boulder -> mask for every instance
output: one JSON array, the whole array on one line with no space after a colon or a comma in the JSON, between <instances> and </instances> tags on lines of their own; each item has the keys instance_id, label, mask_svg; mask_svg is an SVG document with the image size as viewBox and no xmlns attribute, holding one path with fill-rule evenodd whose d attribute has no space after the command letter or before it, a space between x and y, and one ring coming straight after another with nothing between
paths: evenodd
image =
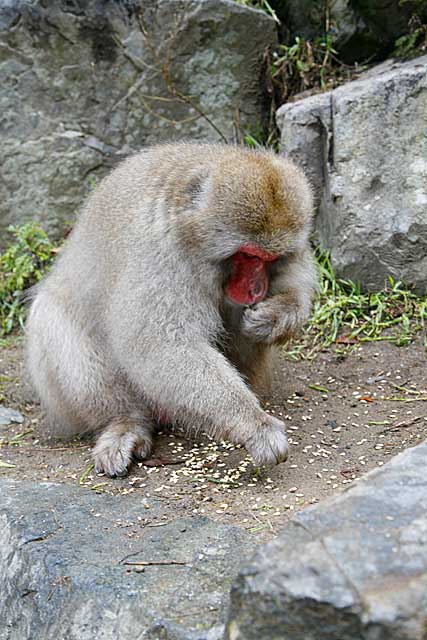
<instances>
[{"instance_id":1,"label":"boulder","mask_svg":"<svg viewBox=\"0 0 427 640\"><path fill-rule=\"evenodd\" d=\"M412 286L420 293L427 292L427 55L406 63L388 63L360 78L331 91L282 106L276 115L281 134L281 153L297 160L312 178L319 204L315 227L320 245L331 252L332 262L339 276L358 281L367 289L378 289L387 284L389 275Z\"/></svg>"},{"instance_id":2,"label":"boulder","mask_svg":"<svg viewBox=\"0 0 427 640\"><path fill-rule=\"evenodd\" d=\"M0 479L0 640L92 640L98 637L107 640L221 640L224 632L224 618L228 603L230 583L237 573L239 564L253 546L248 534L236 527L218 524L204 517L177 517L173 522L162 519L161 509L154 499L132 496L97 495L86 488L47 483L18 482Z\"/></svg>"},{"instance_id":3,"label":"boulder","mask_svg":"<svg viewBox=\"0 0 427 640\"><path fill-rule=\"evenodd\" d=\"M255 541L246 531L198 516L180 515L165 520L161 500L140 494L112 496L83 487L0 479L0 640L90 640L94 638L132 640L260 640L424 640L427 623L427 480L425 474L427 443L409 449L333 498L299 512L276 539L259 547L252 559Z\"/></svg>"},{"instance_id":4,"label":"boulder","mask_svg":"<svg viewBox=\"0 0 427 640\"><path fill-rule=\"evenodd\" d=\"M161 141L185 138L232 141L241 138L246 130L261 131L264 125L266 95L260 82L265 48L277 42L275 22L266 13L240 5L231 0L131 0L121 2L42 0L8 0L0 5L0 137L2 148L2 179L0 183L0 237L5 243L3 230L10 224L20 224L31 219L38 219L50 234L60 235L64 227L71 222L89 189L123 156L146 145Z\"/></svg>"},{"instance_id":5,"label":"boulder","mask_svg":"<svg viewBox=\"0 0 427 640\"><path fill-rule=\"evenodd\" d=\"M424 443L397 456L385 466L366 475L348 490L322 503L299 512L275 540L259 548L252 560L241 569L233 587L226 640L424 640L427 626L427 479L426 474L427 444Z\"/></svg>"}]
</instances>

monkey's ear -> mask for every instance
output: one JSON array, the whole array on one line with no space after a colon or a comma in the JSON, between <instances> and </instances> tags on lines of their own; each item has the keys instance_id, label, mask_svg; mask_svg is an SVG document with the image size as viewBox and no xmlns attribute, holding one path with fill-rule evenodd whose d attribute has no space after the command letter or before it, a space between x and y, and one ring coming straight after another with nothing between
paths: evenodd
<instances>
[{"instance_id":1,"label":"monkey's ear","mask_svg":"<svg viewBox=\"0 0 427 640\"><path fill-rule=\"evenodd\" d=\"M200 169L200 171L189 176L185 185L185 193L189 198L193 202L197 200L202 194L205 191L208 177L208 169Z\"/></svg>"}]
</instances>

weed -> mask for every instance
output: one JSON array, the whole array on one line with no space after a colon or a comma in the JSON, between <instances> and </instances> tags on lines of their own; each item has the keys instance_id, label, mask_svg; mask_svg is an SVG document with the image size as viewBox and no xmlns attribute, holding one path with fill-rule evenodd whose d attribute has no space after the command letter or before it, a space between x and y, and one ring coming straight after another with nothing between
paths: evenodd
<instances>
[{"instance_id":1,"label":"weed","mask_svg":"<svg viewBox=\"0 0 427 640\"><path fill-rule=\"evenodd\" d=\"M413 56L420 55L427 51L427 24L423 23L420 17L414 14L409 21L408 26L408 32L396 40L393 55L400 58L409 58Z\"/></svg>"},{"instance_id":2,"label":"weed","mask_svg":"<svg viewBox=\"0 0 427 640\"><path fill-rule=\"evenodd\" d=\"M262 142L258 138L253 135L247 132L244 136L244 142L245 146L246 146L253 149L262 149L264 146Z\"/></svg>"},{"instance_id":3,"label":"weed","mask_svg":"<svg viewBox=\"0 0 427 640\"><path fill-rule=\"evenodd\" d=\"M325 36L317 39L313 42L297 36L291 45L281 44L276 52L271 55L271 73L272 81L279 95L276 100L280 105L293 96L306 91L324 91L329 90L355 76L355 68L344 64L337 57L337 52L334 48L332 34L326 34Z\"/></svg>"},{"instance_id":4,"label":"weed","mask_svg":"<svg viewBox=\"0 0 427 640\"><path fill-rule=\"evenodd\" d=\"M395 41L395 48L393 52L393 56L403 58L408 58L424 54L427 49L427 34L426 11L426 5L425 0L400 0L399 5L401 6L408 5L412 6L413 11L408 23L408 31Z\"/></svg>"},{"instance_id":5,"label":"weed","mask_svg":"<svg viewBox=\"0 0 427 640\"><path fill-rule=\"evenodd\" d=\"M93 192L96 188L98 184L98 180L97 177L92 174L89 174L87 178L87 182L88 190L89 192Z\"/></svg>"},{"instance_id":6,"label":"weed","mask_svg":"<svg viewBox=\"0 0 427 640\"><path fill-rule=\"evenodd\" d=\"M15 328L23 326L24 318L23 292L38 282L49 267L56 252L55 248L42 228L34 222L30 222L20 227L11 226L7 229L14 237L15 241L0 255L0 339L12 332Z\"/></svg>"},{"instance_id":7,"label":"weed","mask_svg":"<svg viewBox=\"0 0 427 640\"><path fill-rule=\"evenodd\" d=\"M320 277L320 289L315 301L312 316L300 342L286 352L290 359L311 359L321 350L335 344L338 350L349 350L363 342L388 341L398 346L407 346L421 329L425 332L427 325L427 297L419 297L403 286L401 282L396 282L390 277L388 286L382 291L371 293L363 293L358 284L347 280L337 279L327 253L318 251L317 255Z\"/></svg>"},{"instance_id":8,"label":"weed","mask_svg":"<svg viewBox=\"0 0 427 640\"><path fill-rule=\"evenodd\" d=\"M249 148L256 149L270 149L278 152L278 145L279 141L278 139L277 132L273 129L267 137L263 136L262 134L258 135L247 130L244 134L243 139L243 144Z\"/></svg>"}]
</instances>

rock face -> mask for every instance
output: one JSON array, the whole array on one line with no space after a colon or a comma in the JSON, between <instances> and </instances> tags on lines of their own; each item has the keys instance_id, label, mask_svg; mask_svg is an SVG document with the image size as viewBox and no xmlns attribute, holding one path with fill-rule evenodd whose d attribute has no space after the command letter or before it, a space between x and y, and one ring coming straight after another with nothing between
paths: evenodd
<instances>
[{"instance_id":1,"label":"rock face","mask_svg":"<svg viewBox=\"0 0 427 640\"><path fill-rule=\"evenodd\" d=\"M259 547L251 561L255 540L239 528L216 523L206 518L188 516L165 522L159 502L150 497L98 495L83 487L0 480L0 640L91 640L96 637L105 640L278 640L424 640L427 627L427 442L399 455L382 468L366 475L349 489L321 504L301 510L275 540Z\"/></svg>"},{"instance_id":2,"label":"rock face","mask_svg":"<svg viewBox=\"0 0 427 640\"><path fill-rule=\"evenodd\" d=\"M2 148L2 179L0 183L0 238L5 227L32 219L40 220L48 232L58 234L67 222L71 221L91 185L125 154L154 142L175 139L236 140L246 131L262 129L265 100L260 81L265 48L277 41L275 22L263 12L242 6L231 0L123 0L115 2L46 0L8 0L0 5L0 136Z\"/></svg>"},{"instance_id":3,"label":"rock face","mask_svg":"<svg viewBox=\"0 0 427 640\"><path fill-rule=\"evenodd\" d=\"M378 72L342 86L330 92L285 105L278 111L277 118L281 133L282 154L290 155L304 166L312 178L320 202L316 224L316 229L321 245L330 250L333 264L341 277L358 280L368 289L382 288L389 275L412 285L422 294L427 291L427 56L404 64L382 65Z\"/></svg>"},{"instance_id":4,"label":"rock face","mask_svg":"<svg viewBox=\"0 0 427 640\"><path fill-rule=\"evenodd\" d=\"M155 502L133 497L97 495L87 489L51 484L20 483L2 480L0 486L0 640L92 640L97 637L106 640L219 640L224 634L223 620L229 597L230 581L234 578L241 560L252 546L249 535L235 527L216 524L204 517L178 518L173 523L164 523ZM154 563L149 566L125 564L142 562Z\"/></svg>"},{"instance_id":5,"label":"rock face","mask_svg":"<svg viewBox=\"0 0 427 640\"><path fill-rule=\"evenodd\" d=\"M400 454L381 469L370 473L348 490L337 497L300 512L274 541L260 548L251 562L242 569L233 588L227 640L424 640L427 627L427 479L426 475L427 443Z\"/></svg>"}]
</instances>

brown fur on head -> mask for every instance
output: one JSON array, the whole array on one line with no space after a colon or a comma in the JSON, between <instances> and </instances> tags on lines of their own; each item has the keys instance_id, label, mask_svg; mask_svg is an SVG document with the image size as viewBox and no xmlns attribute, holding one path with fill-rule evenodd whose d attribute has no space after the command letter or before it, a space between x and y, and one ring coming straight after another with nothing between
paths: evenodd
<instances>
[{"instance_id":1,"label":"brown fur on head","mask_svg":"<svg viewBox=\"0 0 427 640\"><path fill-rule=\"evenodd\" d=\"M311 187L302 171L291 162L267 150L252 150L240 147L220 144L214 145L184 144L178 146L165 145L158 148L161 173L158 184L153 185L153 193L162 192L171 212L177 223L177 233L184 247L211 259L222 259L233 254L243 239L255 241L271 252L281 254L289 251L306 242L313 208Z\"/></svg>"},{"instance_id":2,"label":"brown fur on head","mask_svg":"<svg viewBox=\"0 0 427 640\"><path fill-rule=\"evenodd\" d=\"M282 254L306 242L311 220L313 205L311 188L305 176L293 163L265 150L249 150L240 148L220 147L219 159L200 188L202 210L206 212L220 235L221 227L226 227L228 236L234 231L237 245L239 238L244 237L255 241L271 252Z\"/></svg>"},{"instance_id":3,"label":"brown fur on head","mask_svg":"<svg viewBox=\"0 0 427 640\"><path fill-rule=\"evenodd\" d=\"M311 191L305 178L295 165L268 152L256 151L243 151L236 155L235 162L230 166L230 162L221 164L217 167L212 180L214 191L221 201L227 204L243 230L254 234L269 235L286 231L295 232L306 224L312 209Z\"/></svg>"}]
</instances>

